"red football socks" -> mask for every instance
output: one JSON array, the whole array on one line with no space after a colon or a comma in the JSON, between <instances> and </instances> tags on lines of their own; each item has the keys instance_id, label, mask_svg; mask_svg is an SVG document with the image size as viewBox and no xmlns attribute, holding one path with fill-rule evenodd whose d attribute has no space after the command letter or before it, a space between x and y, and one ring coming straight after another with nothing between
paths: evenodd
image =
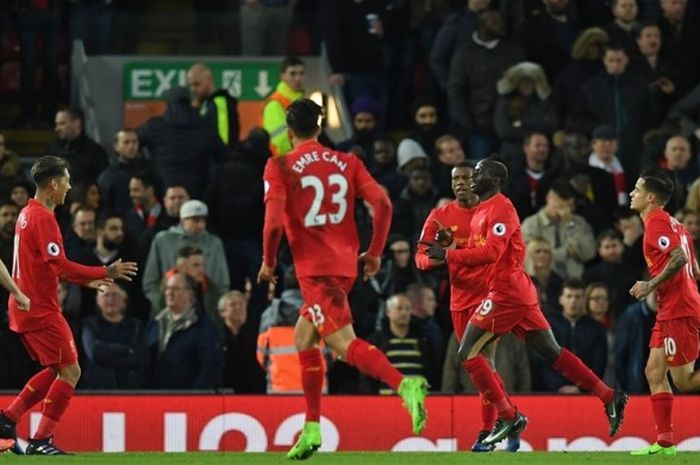
<instances>
[{"instance_id":1,"label":"red football socks","mask_svg":"<svg viewBox=\"0 0 700 465\"><path fill-rule=\"evenodd\" d=\"M495 374L488 362L481 354L463 362L463 366L467 371L478 390L495 408L498 412L498 416L507 420L512 420L516 414L516 410L506 396L504 391L496 378Z\"/></svg>"},{"instance_id":2,"label":"red football socks","mask_svg":"<svg viewBox=\"0 0 700 465\"><path fill-rule=\"evenodd\" d=\"M12 423L17 423L23 414L41 400L45 398L52 384L56 378L55 374L51 369L46 368L31 378L22 390L3 413Z\"/></svg>"},{"instance_id":3,"label":"red football socks","mask_svg":"<svg viewBox=\"0 0 700 465\"><path fill-rule=\"evenodd\" d=\"M657 441L661 446L666 447L674 445L673 436L672 417L673 397L672 393L664 392L655 394L651 394L651 399L652 407L657 433Z\"/></svg>"},{"instance_id":4,"label":"red football socks","mask_svg":"<svg viewBox=\"0 0 700 465\"><path fill-rule=\"evenodd\" d=\"M491 431L495 425L497 414L495 407L488 400L484 395L480 393L481 411L481 424L480 431Z\"/></svg>"},{"instance_id":5,"label":"red football socks","mask_svg":"<svg viewBox=\"0 0 700 465\"><path fill-rule=\"evenodd\" d=\"M374 346L359 338L355 338L350 344L347 351L347 361L350 365L355 367L361 372L383 382L397 392L403 376L397 369L392 366L384 354Z\"/></svg>"},{"instance_id":6,"label":"red football socks","mask_svg":"<svg viewBox=\"0 0 700 465\"><path fill-rule=\"evenodd\" d=\"M51 437L56 426L65 412L70 402L74 389L72 385L60 379L56 379L52 384L44 401L41 419L36 433L33 439L41 440Z\"/></svg>"},{"instance_id":7,"label":"red football socks","mask_svg":"<svg viewBox=\"0 0 700 465\"><path fill-rule=\"evenodd\" d=\"M552 366L552 367L578 386L587 391L591 392L601 399L604 404L611 402L614 396L614 391L608 386L575 355L563 347L558 358Z\"/></svg>"},{"instance_id":8,"label":"red football socks","mask_svg":"<svg viewBox=\"0 0 700 465\"><path fill-rule=\"evenodd\" d=\"M300 365L302 385L307 407L306 412L306 421L320 422L320 408L322 392L324 380L324 369L321 351L317 348L310 349L298 352L298 356Z\"/></svg>"}]
</instances>

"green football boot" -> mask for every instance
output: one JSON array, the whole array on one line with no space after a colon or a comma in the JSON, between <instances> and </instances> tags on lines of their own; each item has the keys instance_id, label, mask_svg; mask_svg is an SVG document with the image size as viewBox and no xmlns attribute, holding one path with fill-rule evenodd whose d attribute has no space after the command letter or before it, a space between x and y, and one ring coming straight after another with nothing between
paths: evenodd
<instances>
[{"instance_id":1,"label":"green football boot","mask_svg":"<svg viewBox=\"0 0 700 465\"><path fill-rule=\"evenodd\" d=\"M304 460L309 458L314 452L320 448L321 444L321 431L319 422L306 422L303 427L302 432L298 440L288 453L286 458L293 460Z\"/></svg>"},{"instance_id":2,"label":"green football boot","mask_svg":"<svg viewBox=\"0 0 700 465\"><path fill-rule=\"evenodd\" d=\"M398 393L403 400L403 405L409 412L412 418L412 429L414 434L419 434L425 429L427 418L427 413L425 409L425 399L428 389L428 384L426 378L420 377L405 377L399 386Z\"/></svg>"},{"instance_id":3,"label":"green football boot","mask_svg":"<svg viewBox=\"0 0 700 465\"><path fill-rule=\"evenodd\" d=\"M646 455L660 455L673 456L677 455L677 449L675 445L667 447L662 446L657 443L655 443L650 446L639 450L633 451L629 454L637 456Z\"/></svg>"}]
</instances>

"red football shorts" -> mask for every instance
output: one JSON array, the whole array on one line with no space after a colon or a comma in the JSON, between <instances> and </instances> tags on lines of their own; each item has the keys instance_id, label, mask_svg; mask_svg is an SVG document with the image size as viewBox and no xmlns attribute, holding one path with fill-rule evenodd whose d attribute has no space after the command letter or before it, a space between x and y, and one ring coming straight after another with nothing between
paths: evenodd
<instances>
[{"instance_id":1,"label":"red football shorts","mask_svg":"<svg viewBox=\"0 0 700 465\"><path fill-rule=\"evenodd\" d=\"M473 314L477 307L473 307L466 310L460 311L451 311L451 318L453 326L454 334L458 342L460 342L466 330L466 328Z\"/></svg>"},{"instance_id":2,"label":"red football shorts","mask_svg":"<svg viewBox=\"0 0 700 465\"><path fill-rule=\"evenodd\" d=\"M667 365L672 367L681 366L692 363L698 358L698 354L700 347L699 336L700 338L700 321L692 317L685 317L675 319L660 321L657 320L652 330L649 348L663 348L667 359Z\"/></svg>"},{"instance_id":3,"label":"red football shorts","mask_svg":"<svg viewBox=\"0 0 700 465\"><path fill-rule=\"evenodd\" d=\"M312 276L299 278L299 282L304 304L300 310L300 315L313 324L320 335L325 337L344 327L353 323L351 311L347 296L355 281L355 277L320 277Z\"/></svg>"},{"instance_id":4,"label":"red football shorts","mask_svg":"<svg viewBox=\"0 0 700 465\"><path fill-rule=\"evenodd\" d=\"M546 330L551 327L543 314L538 304L530 305L511 305L501 302L495 302L493 299L493 293L489 293L473 314L470 323L486 331L499 335L512 333L522 340L527 332L538 330Z\"/></svg>"},{"instance_id":5,"label":"red football shorts","mask_svg":"<svg viewBox=\"0 0 700 465\"><path fill-rule=\"evenodd\" d=\"M43 367L53 367L60 368L72 365L77 363L78 356L73 335L70 328L65 319L63 317L53 319L53 322L48 326L39 330L22 333L18 333L21 339L32 359L38 361Z\"/></svg>"}]
</instances>

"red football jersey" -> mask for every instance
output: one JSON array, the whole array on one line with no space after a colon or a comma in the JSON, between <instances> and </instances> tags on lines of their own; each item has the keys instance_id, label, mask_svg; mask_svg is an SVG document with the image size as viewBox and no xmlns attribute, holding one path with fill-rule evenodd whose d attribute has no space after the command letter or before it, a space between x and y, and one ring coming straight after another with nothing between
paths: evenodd
<instances>
[{"instance_id":1,"label":"red football jersey","mask_svg":"<svg viewBox=\"0 0 700 465\"><path fill-rule=\"evenodd\" d=\"M476 308L486 295L488 280L483 279L484 270L479 268L466 267L457 263L448 262L447 266L449 274L451 293L450 310L455 311L464 311ZM471 221L476 208L461 208L456 200L439 208L433 209L425 221L419 241L433 242L438 228L434 220L452 230L457 249L467 248L471 229ZM425 252L427 247L421 244L418 248L416 255L416 266L423 271L429 269L429 259Z\"/></svg>"},{"instance_id":2,"label":"red football jersey","mask_svg":"<svg viewBox=\"0 0 700 465\"><path fill-rule=\"evenodd\" d=\"M510 200L501 193L477 205L471 221L471 233L468 248L447 251L447 262L469 267L479 271L476 278L487 282L487 291L494 294L494 301L517 305L529 306L538 304L536 288L525 271L523 265L525 253L525 246L517 213Z\"/></svg>"},{"instance_id":3,"label":"red football jersey","mask_svg":"<svg viewBox=\"0 0 700 465\"><path fill-rule=\"evenodd\" d=\"M62 317L58 300L58 280L61 278L79 284L106 277L106 267L89 267L69 261L65 256L62 236L53 212L35 199L30 199L28 204L20 213L15 227L14 248L14 255L12 267L12 276L18 286L31 301L29 311L19 311L12 295L9 300L9 316L10 328L16 332L25 332L38 330L50 324L54 318Z\"/></svg>"},{"instance_id":4,"label":"red football jersey","mask_svg":"<svg viewBox=\"0 0 700 465\"><path fill-rule=\"evenodd\" d=\"M643 244L643 252L652 278L657 276L667 265L671 251L680 246L688 258L688 263L670 279L663 283L657 288L658 300L657 321L686 317L700 318L700 295L693 274L693 262L696 258L694 252L692 238L683 225L661 208L656 208L644 220L645 230Z\"/></svg>"},{"instance_id":5,"label":"red football jersey","mask_svg":"<svg viewBox=\"0 0 700 465\"><path fill-rule=\"evenodd\" d=\"M291 250L297 276L340 276L357 277L359 240L354 217L355 201L359 191L367 184L376 182L368 172L361 161L354 155L331 150L315 141L306 141L285 156L269 159L264 172L265 200L276 198L285 199L284 228Z\"/></svg>"}]
</instances>

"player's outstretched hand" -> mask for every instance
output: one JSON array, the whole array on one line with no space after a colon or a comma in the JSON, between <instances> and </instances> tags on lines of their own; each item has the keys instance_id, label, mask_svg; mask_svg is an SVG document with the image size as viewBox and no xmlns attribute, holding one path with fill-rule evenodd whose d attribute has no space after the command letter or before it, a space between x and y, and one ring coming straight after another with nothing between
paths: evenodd
<instances>
[{"instance_id":1,"label":"player's outstretched hand","mask_svg":"<svg viewBox=\"0 0 700 465\"><path fill-rule=\"evenodd\" d=\"M649 281L637 281L629 291L630 295L639 300L643 299L648 295L655 289L650 285Z\"/></svg>"},{"instance_id":2,"label":"player's outstretched hand","mask_svg":"<svg viewBox=\"0 0 700 465\"><path fill-rule=\"evenodd\" d=\"M381 258L369 255L367 252L364 252L359 255L358 260L364 264L363 271L363 280L366 281L370 278L377 274L381 266Z\"/></svg>"},{"instance_id":3,"label":"player's outstretched hand","mask_svg":"<svg viewBox=\"0 0 700 465\"><path fill-rule=\"evenodd\" d=\"M28 311L30 308L30 300L22 291L18 290L18 292L14 293L15 303L16 301L17 307L18 309L22 311Z\"/></svg>"},{"instance_id":4,"label":"player's outstretched hand","mask_svg":"<svg viewBox=\"0 0 700 465\"><path fill-rule=\"evenodd\" d=\"M259 284L263 282L270 282L276 285L278 278L274 273L274 268L268 266L263 262L260 268L259 272L257 276L257 283Z\"/></svg>"},{"instance_id":5,"label":"player's outstretched hand","mask_svg":"<svg viewBox=\"0 0 700 465\"><path fill-rule=\"evenodd\" d=\"M127 281L131 281L134 276L136 276L138 269L137 263L133 262L123 262L119 259L107 267L107 278L113 279L123 279Z\"/></svg>"},{"instance_id":6,"label":"player's outstretched hand","mask_svg":"<svg viewBox=\"0 0 700 465\"><path fill-rule=\"evenodd\" d=\"M114 283L114 280L110 278L105 278L101 279L95 280L89 282L84 285L90 288L96 289L98 293L103 293L110 285Z\"/></svg>"},{"instance_id":7,"label":"player's outstretched hand","mask_svg":"<svg viewBox=\"0 0 700 465\"><path fill-rule=\"evenodd\" d=\"M419 244L423 245L427 247L426 251L426 255L431 259L442 261L445 261L446 257L446 252L444 248L437 243L433 242L425 241L419 241Z\"/></svg>"}]
</instances>

